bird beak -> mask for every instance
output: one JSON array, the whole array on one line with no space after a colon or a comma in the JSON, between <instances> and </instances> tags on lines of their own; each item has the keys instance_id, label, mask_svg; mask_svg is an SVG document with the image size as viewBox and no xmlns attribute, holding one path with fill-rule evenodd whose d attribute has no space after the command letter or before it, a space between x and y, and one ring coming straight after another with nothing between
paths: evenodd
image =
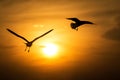
<instances>
[{"instance_id":1,"label":"bird beak","mask_svg":"<svg viewBox=\"0 0 120 80\"><path fill-rule=\"evenodd\" d=\"M71 19L67 18L65 19L69 20Z\"/></svg>"}]
</instances>

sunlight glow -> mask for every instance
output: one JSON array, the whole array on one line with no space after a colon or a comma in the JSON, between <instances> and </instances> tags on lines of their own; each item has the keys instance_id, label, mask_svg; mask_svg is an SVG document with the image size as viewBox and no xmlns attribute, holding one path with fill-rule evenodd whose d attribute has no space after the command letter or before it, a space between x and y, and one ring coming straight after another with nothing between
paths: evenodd
<instances>
[{"instance_id":1,"label":"sunlight glow","mask_svg":"<svg viewBox=\"0 0 120 80\"><path fill-rule=\"evenodd\" d=\"M58 47L54 44L50 43L46 43L48 44L45 44L45 48L43 48L43 52L45 56L50 58L56 56L58 49Z\"/></svg>"}]
</instances>

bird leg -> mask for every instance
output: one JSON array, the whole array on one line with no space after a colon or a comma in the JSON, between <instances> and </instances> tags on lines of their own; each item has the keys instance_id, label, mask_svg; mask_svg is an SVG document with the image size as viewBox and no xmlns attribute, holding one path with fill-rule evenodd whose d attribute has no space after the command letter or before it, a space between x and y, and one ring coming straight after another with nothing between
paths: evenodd
<instances>
[{"instance_id":1,"label":"bird leg","mask_svg":"<svg viewBox=\"0 0 120 80\"><path fill-rule=\"evenodd\" d=\"M76 31L78 31L78 28L75 28Z\"/></svg>"},{"instance_id":2,"label":"bird leg","mask_svg":"<svg viewBox=\"0 0 120 80\"><path fill-rule=\"evenodd\" d=\"M25 52L27 50L27 46L26 45Z\"/></svg>"},{"instance_id":3,"label":"bird leg","mask_svg":"<svg viewBox=\"0 0 120 80\"><path fill-rule=\"evenodd\" d=\"M28 49L28 52L30 52L30 46Z\"/></svg>"}]
</instances>

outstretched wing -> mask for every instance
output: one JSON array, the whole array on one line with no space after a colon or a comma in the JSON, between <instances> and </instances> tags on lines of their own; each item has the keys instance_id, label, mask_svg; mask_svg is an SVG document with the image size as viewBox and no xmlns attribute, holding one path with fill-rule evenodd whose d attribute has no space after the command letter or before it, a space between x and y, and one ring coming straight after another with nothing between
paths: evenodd
<instances>
[{"instance_id":1,"label":"outstretched wing","mask_svg":"<svg viewBox=\"0 0 120 80\"><path fill-rule=\"evenodd\" d=\"M44 36L54 30L52 29L50 30L38 37L37 36L34 40L30 41L33 42L40 38Z\"/></svg>"},{"instance_id":2,"label":"outstretched wing","mask_svg":"<svg viewBox=\"0 0 120 80\"><path fill-rule=\"evenodd\" d=\"M80 22L81 21L77 18L67 18L65 19L71 20L76 22Z\"/></svg>"},{"instance_id":3,"label":"outstretched wing","mask_svg":"<svg viewBox=\"0 0 120 80\"><path fill-rule=\"evenodd\" d=\"M82 21L86 24L95 24L93 22L87 21Z\"/></svg>"},{"instance_id":4,"label":"outstretched wing","mask_svg":"<svg viewBox=\"0 0 120 80\"><path fill-rule=\"evenodd\" d=\"M30 42L28 40L21 36L9 29L7 29L9 32L15 35L20 38L21 38L27 42Z\"/></svg>"}]
</instances>

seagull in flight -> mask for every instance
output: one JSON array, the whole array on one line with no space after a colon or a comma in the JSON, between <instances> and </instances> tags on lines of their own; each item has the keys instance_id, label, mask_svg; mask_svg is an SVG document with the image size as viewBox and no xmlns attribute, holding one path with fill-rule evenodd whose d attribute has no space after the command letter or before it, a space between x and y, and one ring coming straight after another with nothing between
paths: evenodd
<instances>
[{"instance_id":1,"label":"seagull in flight","mask_svg":"<svg viewBox=\"0 0 120 80\"><path fill-rule=\"evenodd\" d=\"M74 21L75 22L70 24L71 28L77 30L78 32L78 27L85 24L95 24L89 21L82 21L77 18L66 18L66 19Z\"/></svg>"},{"instance_id":2,"label":"seagull in flight","mask_svg":"<svg viewBox=\"0 0 120 80\"><path fill-rule=\"evenodd\" d=\"M52 29L41 35L35 38L31 41L29 41L25 38L21 36L13 31L9 29L6 30L18 37L26 41L25 45L26 44L25 52L28 46L28 53L30 50L31 45L32 47L33 42L40 38L44 36L54 30Z\"/></svg>"}]
</instances>

